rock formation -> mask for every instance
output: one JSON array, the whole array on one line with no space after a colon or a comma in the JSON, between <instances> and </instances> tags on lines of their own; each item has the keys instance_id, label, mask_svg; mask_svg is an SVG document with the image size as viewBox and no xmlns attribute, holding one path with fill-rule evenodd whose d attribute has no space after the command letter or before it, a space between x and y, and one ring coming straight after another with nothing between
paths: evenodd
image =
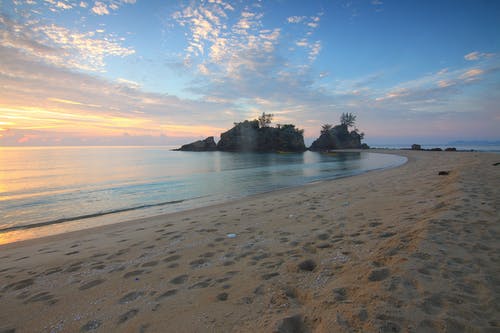
<instances>
[{"instance_id":1,"label":"rock formation","mask_svg":"<svg viewBox=\"0 0 500 333\"><path fill-rule=\"evenodd\" d=\"M221 134L221 138L217 145L217 150L224 151L264 152L275 152L279 151L290 152L302 152L306 150L304 142L303 135L301 130L296 129L294 125L284 125L276 127L260 127L258 120L248 121L249 120L237 124L231 129L226 132Z\"/></svg>"},{"instance_id":2,"label":"rock formation","mask_svg":"<svg viewBox=\"0 0 500 333\"><path fill-rule=\"evenodd\" d=\"M412 150L422 150L421 145L419 144L412 144L411 149Z\"/></svg>"},{"instance_id":3,"label":"rock formation","mask_svg":"<svg viewBox=\"0 0 500 333\"><path fill-rule=\"evenodd\" d=\"M203 151L213 151L217 150L217 146L214 140L214 139L213 135L203 140L199 140L182 146L178 149L175 150L182 151L194 151L198 152Z\"/></svg>"},{"instance_id":4,"label":"rock formation","mask_svg":"<svg viewBox=\"0 0 500 333\"><path fill-rule=\"evenodd\" d=\"M241 152L302 152L306 150L303 135L303 131L298 129L293 125L281 125L276 127L260 126L258 120L239 122L233 128L221 134L221 138L216 145L213 137L187 144L176 150L183 151L218 151Z\"/></svg>"},{"instance_id":5,"label":"rock formation","mask_svg":"<svg viewBox=\"0 0 500 333\"><path fill-rule=\"evenodd\" d=\"M357 149L362 148L361 141L362 136L356 131L349 132L348 125L342 124L334 127L322 133L318 139L313 142L309 149L313 151L323 151L335 149Z\"/></svg>"}]
</instances>

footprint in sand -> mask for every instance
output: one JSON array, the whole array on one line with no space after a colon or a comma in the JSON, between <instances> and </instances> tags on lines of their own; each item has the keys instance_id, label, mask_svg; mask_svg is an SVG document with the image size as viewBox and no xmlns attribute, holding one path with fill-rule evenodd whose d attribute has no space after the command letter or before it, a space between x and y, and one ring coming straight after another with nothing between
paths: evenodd
<instances>
[{"instance_id":1,"label":"footprint in sand","mask_svg":"<svg viewBox=\"0 0 500 333\"><path fill-rule=\"evenodd\" d=\"M98 320L91 320L81 327L80 331L83 332L87 332L97 330L102 324L102 322Z\"/></svg>"},{"instance_id":2,"label":"footprint in sand","mask_svg":"<svg viewBox=\"0 0 500 333\"><path fill-rule=\"evenodd\" d=\"M181 256L179 255L172 255L168 257L163 259L162 261L167 263L170 262L175 261L181 258Z\"/></svg>"},{"instance_id":3,"label":"footprint in sand","mask_svg":"<svg viewBox=\"0 0 500 333\"><path fill-rule=\"evenodd\" d=\"M138 314L139 310L137 309L132 309L119 316L117 324L121 324L132 318Z\"/></svg>"},{"instance_id":4,"label":"footprint in sand","mask_svg":"<svg viewBox=\"0 0 500 333\"><path fill-rule=\"evenodd\" d=\"M200 268L204 267L209 266L210 262L202 258L190 262L189 264L190 264L192 268Z\"/></svg>"},{"instance_id":5,"label":"footprint in sand","mask_svg":"<svg viewBox=\"0 0 500 333\"><path fill-rule=\"evenodd\" d=\"M183 284L188 280L189 276L185 274L182 275L178 276L169 281L171 282L169 283L176 284Z\"/></svg>"},{"instance_id":6,"label":"footprint in sand","mask_svg":"<svg viewBox=\"0 0 500 333\"><path fill-rule=\"evenodd\" d=\"M87 283L86 283L79 287L79 290L86 290L101 284L107 280L103 279L98 279L91 281Z\"/></svg>"},{"instance_id":7,"label":"footprint in sand","mask_svg":"<svg viewBox=\"0 0 500 333\"><path fill-rule=\"evenodd\" d=\"M177 292L177 290L176 289L172 289L163 293L156 298L156 301L160 301L164 299L165 298L175 295Z\"/></svg>"},{"instance_id":8,"label":"footprint in sand","mask_svg":"<svg viewBox=\"0 0 500 333\"><path fill-rule=\"evenodd\" d=\"M24 304L32 303L37 302L46 302L50 305L51 305L55 304L58 300L53 298L55 297L48 292L41 292L31 297L24 302Z\"/></svg>"},{"instance_id":9,"label":"footprint in sand","mask_svg":"<svg viewBox=\"0 0 500 333\"><path fill-rule=\"evenodd\" d=\"M158 261L149 261L151 262L147 262L141 265L141 267L152 267L157 265L158 263Z\"/></svg>"},{"instance_id":10,"label":"footprint in sand","mask_svg":"<svg viewBox=\"0 0 500 333\"><path fill-rule=\"evenodd\" d=\"M118 302L120 304L126 304L136 300L137 299L145 295L145 293L141 291L134 291L129 293L128 293L121 298Z\"/></svg>"},{"instance_id":11,"label":"footprint in sand","mask_svg":"<svg viewBox=\"0 0 500 333\"><path fill-rule=\"evenodd\" d=\"M136 270L134 271L128 272L122 277L127 278L143 274L144 272L144 270Z\"/></svg>"},{"instance_id":12,"label":"footprint in sand","mask_svg":"<svg viewBox=\"0 0 500 333\"><path fill-rule=\"evenodd\" d=\"M25 280L21 280L8 285L3 288L3 291L6 291L11 289L14 290L18 290L23 289L32 285L33 285L34 281L33 279L23 279Z\"/></svg>"}]
</instances>

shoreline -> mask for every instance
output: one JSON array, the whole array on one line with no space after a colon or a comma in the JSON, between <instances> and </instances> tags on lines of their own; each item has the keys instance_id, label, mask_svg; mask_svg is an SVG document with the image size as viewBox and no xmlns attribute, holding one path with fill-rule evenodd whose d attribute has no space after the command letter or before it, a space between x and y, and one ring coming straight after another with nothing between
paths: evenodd
<instances>
[{"instance_id":1,"label":"shoreline","mask_svg":"<svg viewBox=\"0 0 500 333\"><path fill-rule=\"evenodd\" d=\"M66 234L74 232L90 230L97 228L123 223L133 223L137 221L142 221L155 218L165 217L169 215L215 206L249 199L271 193L290 190L297 189L303 186L308 186L319 183L334 181L339 179L358 176L365 173L392 169L403 165L408 162L406 161L399 165L379 168L366 171L360 171L356 174L339 176L300 185L291 186L248 195L234 199L229 199L200 206L177 211L137 218L131 218L122 220L118 218L115 222L107 223L97 223L96 225L88 227L69 227L69 231L64 229L65 224L69 222L84 223L87 219L104 218L108 215L111 216L125 212L133 211L142 209L148 206L154 207L178 203L191 200L195 198L141 206L142 207L129 207L114 211L98 213L93 213L83 216L64 218L51 221L40 222L28 225L12 226L0 230L0 247L15 243ZM389 154L403 157L393 152L390 153L378 150L374 151L370 151L357 149L347 149L339 151L341 153L348 153L353 152L358 153ZM37 236L29 238L17 237L14 234L21 233L27 233L31 231L36 232L42 231L41 236ZM60 227L64 230L52 234L48 234L42 230L53 226ZM15 241L2 242L2 235L4 239L10 239L15 238Z\"/></svg>"},{"instance_id":2,"label":"shoreline","mask_svg":"<svg viewBox=\"0 0 500 333\"><path fill-rule=\"evenodd\" d=\"M499 181L500 177L499 154L484 153L396 151L398 155L409 157L407 163L395 168L367 172L359 175L270 192L212 206L3 245L0 249L0 330L14 329L18 332L41 331L124 331L161 332L166 327L175 332L221 331L243 332L270 331L284 332L291 328L307 332L364 331L399 332L493 331L500 328L500 267ZM449 175L439 176L438 171L449 171Z\"/></svg>"}]
</instances>

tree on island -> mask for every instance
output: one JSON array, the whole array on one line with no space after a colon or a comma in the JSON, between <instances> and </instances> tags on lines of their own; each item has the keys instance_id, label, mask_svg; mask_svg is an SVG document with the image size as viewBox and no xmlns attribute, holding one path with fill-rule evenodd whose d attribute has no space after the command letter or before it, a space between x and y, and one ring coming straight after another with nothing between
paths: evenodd
<instances>
[{"instance_id":1,"label":"tree on island","mask_svg":"<svg viewBox=\"0 0 500 333\"><path fill-rule=\"evenodd\" d=\"M319 133L323 134L327 134L331 132L330 131L333 127L333 125L331 124L325 124L323 126L322 124L321 132Z\"/></svg>"},{"instance_id":2,"label":"tree on island","mask_svg":"<svg viewBox=\"0 0 500 333\"><path fill-rule=\"evenodd\" d=\"M350 127L354 126L356 118L356 116L350 113L342 113L341 117L340 118L341 125L348 126L346 127Z\"/></svg>"},{"instance_id":3,"label":"tree on island","mask_svg":"<svg viewBox=\"0 0 500 333\"><path fill-rule=\"evenodd\" d=\"M330 124L325 124L321 126L321 133L319 138L313 142L309 149L313 151L328 151L334 149L351 149L362 148L361 140L364 136L364 133L359 133L357 128L349 132L349 127L354 127L356 119L356 116L351 113L342 113L339 125L334 126Z\"/></svg>"},{"instance_id":4,"label":"tree on island","mask_svg":"<svg viewBox=\"0 0 500 333\"><path fill-rule=\"evenodd\" d=\"M273 114L266 114L264 111L261 116L258 117L259 126L262 128L264 127L268 127L271 123L274 116Z\"/></svg>"}]
</instances>

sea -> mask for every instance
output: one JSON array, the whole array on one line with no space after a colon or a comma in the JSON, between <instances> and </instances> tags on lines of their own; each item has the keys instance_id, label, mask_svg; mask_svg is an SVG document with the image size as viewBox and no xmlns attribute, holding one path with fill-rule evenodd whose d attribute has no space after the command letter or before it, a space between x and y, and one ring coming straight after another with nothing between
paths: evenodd
<instances>
[{"instance_id":1,"label":"sea","mask_svg":"<svg viewBox=\"0 0 500 333\"><path fill-rule=\"evenodd\" d=\"M0 147L0 244L89 228L102 225L181 211L229 201L271 191L299 186L315 182L356 175L372 170L394 167L405 163L406 157L369 152L301 153L238 153L216 152L187 152L173 151L168 147L122 147Z\"/></svg>"}]
</instances>

